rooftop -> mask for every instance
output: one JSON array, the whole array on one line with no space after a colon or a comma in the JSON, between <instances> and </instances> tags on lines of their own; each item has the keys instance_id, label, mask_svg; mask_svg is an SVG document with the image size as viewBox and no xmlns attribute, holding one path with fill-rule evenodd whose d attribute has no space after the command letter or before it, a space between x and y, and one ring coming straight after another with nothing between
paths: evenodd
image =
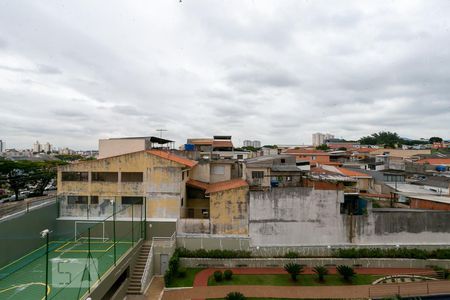
<instances>
[{"instance_id":1,"label":"rooftop","mask_svg":"<svg viewBox=\"0 0 450 300\"><path fill-rule=\"evenodd\" d=\"M153 155L157 156L161 158L170 160L177 163L184 165L191 168L195 166L199 162L180 156L176 155L168 151L165 151L153 149L151 150L147 150L146 152Z\"/></svg>"}]
</instances>

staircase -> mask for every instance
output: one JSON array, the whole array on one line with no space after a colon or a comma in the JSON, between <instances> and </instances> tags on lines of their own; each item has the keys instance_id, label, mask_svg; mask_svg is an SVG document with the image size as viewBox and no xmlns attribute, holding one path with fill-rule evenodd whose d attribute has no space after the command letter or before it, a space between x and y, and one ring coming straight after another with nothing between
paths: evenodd
<instances>
[{"instance_id":1,"label":"staircase","mask_svg":"<svg viewBox=\"0 0 450 300\"><path fill-rule=\"evenodd\" d=\"M152 245L147 244L143 244L140 250L138 258L132 274L130 280L128 288L127 293L128 294L134 295L141 294L141 281L144 271L147 260L151 246Z\"/></svg>"}]
</instances>

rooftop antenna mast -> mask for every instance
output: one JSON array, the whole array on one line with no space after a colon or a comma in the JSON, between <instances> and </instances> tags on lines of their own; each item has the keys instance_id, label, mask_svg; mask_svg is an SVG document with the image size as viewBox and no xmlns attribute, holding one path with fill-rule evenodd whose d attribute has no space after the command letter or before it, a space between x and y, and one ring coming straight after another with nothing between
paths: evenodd
<instances>
[{"instance_id":1,"label":"rooftop antenna mast","mask_svg":"<svg viewBox=\"0 0 450 300\"><path fill-rule=\"evenodd\" d=\"M158 131L160 136L158 137L162 138L163 131L164 132L169 131L165 129L156 129L156 131Z\"/></svg>"}]
</instances>

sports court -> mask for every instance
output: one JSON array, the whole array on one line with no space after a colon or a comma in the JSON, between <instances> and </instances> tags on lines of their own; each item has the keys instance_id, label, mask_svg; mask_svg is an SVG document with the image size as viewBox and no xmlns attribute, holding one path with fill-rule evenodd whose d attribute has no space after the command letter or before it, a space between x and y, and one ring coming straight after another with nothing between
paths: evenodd
<instances>
[{"instance_id":1,"label":"sports court","mask_svg":"<svg viewBox=\"0 0 450 300\"><path fill-rule=\"evenodd\" d=\"M66 239L61 235L52 237L56 240L48 240L48 262L46 253L47 249L47 243L5 266L0 269L0 299L44 299L47 292L47 299L62 299L67 300L80 299L86 296L92 286L131 248L140 239L141 222L130 222L127 228L131 232L123 232L112 239L105 229L105 222L81 222L75 222L74 234L72 233L70 238ZM46 267L48 263L48 283L46 286ZM48 237L52 238L51 232Z\"/></svg>"}]
</instances>

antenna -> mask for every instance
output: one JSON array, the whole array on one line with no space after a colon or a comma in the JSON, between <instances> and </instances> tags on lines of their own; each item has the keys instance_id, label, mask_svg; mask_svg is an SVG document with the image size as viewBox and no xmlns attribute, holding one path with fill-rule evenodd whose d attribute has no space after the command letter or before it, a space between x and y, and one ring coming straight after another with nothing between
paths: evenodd
<instances>
[{"instance_id":1,"label":"antenna","mask_svg":"<svg viewBox=\"0 0 450 300\"><path fill-rule=\"evenodd\" d=\"M167 131L169 130L163 129L156 129L156 131L158 131L160 135L160 138L162 138L162 133Z\"/></svg>"}]
</instances>

